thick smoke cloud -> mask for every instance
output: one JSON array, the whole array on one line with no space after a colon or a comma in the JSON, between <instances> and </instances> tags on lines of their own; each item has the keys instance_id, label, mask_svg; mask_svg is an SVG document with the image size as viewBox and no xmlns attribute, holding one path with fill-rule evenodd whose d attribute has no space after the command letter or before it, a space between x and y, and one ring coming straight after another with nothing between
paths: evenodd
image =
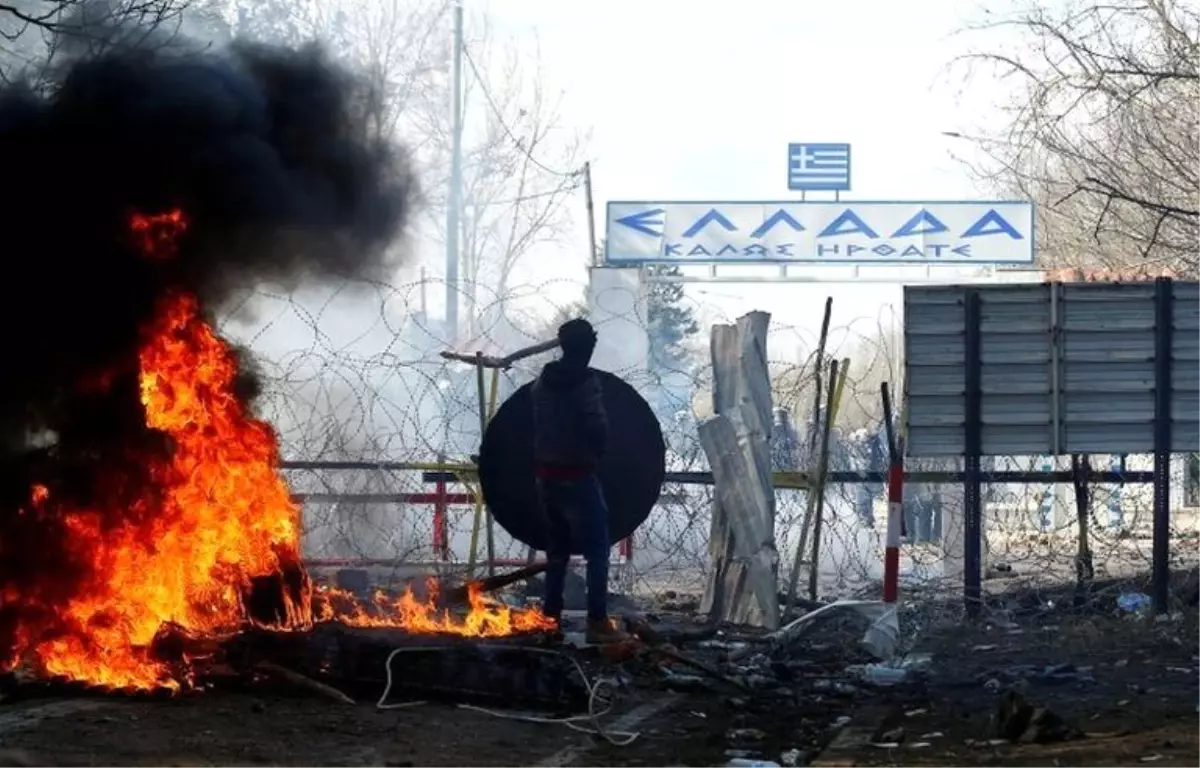
<instances>
[{"instance_id":1,"label":"thick smoke cloud","mask_svg":"<svg viewBox=\"0 0 1200 768\"><path fill-rule=\"evenodd\" d=\"M262 281L292 285L302 278L348 276L385 278L394 265L389 260L415 192L404 154L376 138L359 112L364 93L359 81L314 47L296 51L243 45L217 52L182 52L177 48L114 52L70 64L46 93L15 86L0 89L0 254L4 270L0 293L0 592L26 589L29 572L63 569L62 587L69 590L70 558L52 524L18 520L15 509L29 499L31 480L51 483L58 499L87 503L92 496L138 492L135 446L158 451L144 426L137 386L138 335L164 293L175 287L192 291L210 311L240 290ZM134 212L153 214L177 208L186 212L188 229L172 259L146 259L128 228ZM31 449L30 435L54 434L51 449ZM128 489L98 489L107 476L123 477ZM107 387L85 386L100 377Z\"/></svg>"},{"instance_id":2,"label":"thick smoke cloud","mask_svg":"<svg viewBox=\"0 0 1200 768\"><path fill-rule=\"evenodd\" d=\"M27 427L39 428L58 399L83 376L112 366L136 346L136 335L167 285L181 285L199 294L206 307L215 308L234 290L265 280L290 284L304 277L330 275L385 276L391 265L385 255L402 228L412 193L412 180L402 154L375 138L355 110L363 91L354 77L332 65L317 47L294 51L241 45L219 53L183 54L162 50L114 53L71 65L49 97L16 87L0 91L0 172L6 199L0 210L0 243L6 272L0 292L0 350L6 371L0 379L0 426L10 447L22 442ZM186 212L190 225L176 257L166 262L144 259L127 230L132 212L158 213L178 206Z\"/></svg>"}]
</instances>

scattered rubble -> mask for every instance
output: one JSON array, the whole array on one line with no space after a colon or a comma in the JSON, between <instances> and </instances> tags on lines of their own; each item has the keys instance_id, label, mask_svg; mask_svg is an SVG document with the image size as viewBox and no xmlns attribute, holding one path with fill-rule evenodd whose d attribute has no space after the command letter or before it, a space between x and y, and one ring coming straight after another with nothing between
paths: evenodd
<instances>
[{"instance_id":1,"label":"scattered rubble","mask_svg":"<svg viewBox=\"0 0 1200 768\"><path fill-rule=\"evenodd\" d=\"M568 608L566 629L555 638L548 632L525 638L444 638L431 635L405 637L403 632L323 625L306 634L248 633L241 643L271 661L254 682L259 686L294 687L349 707L378 699L380 708L420 706L423 702L481 706L500 711L516 703L545 717L595 717L588 694L594 680L604 676L617 699L614 715L647 700L674 692L724 703L723 712L697 711L699 720L720 718L724 744L733 759L763 760L788 754L788 765L803 764L802 758L820 749L844 723L855 701L867 694L852 666L872 663L876 658L858 643L864 632L863 616L833 617L834 609L816 632L814 620L796 622L786 634L767 639L760 631L723 629L700 623L695 615L672 614L661 604L648 613L625 610L626 626L638 641L619 646L592 647L571 631L577 619ZM867 607L866 631L890 622L876 606ZM495 597L520 607L526 587L515 587ZM666 606L690 603L689 598L672 595ZM611 602L621 606L629 601L619 595Z\"/></svg>"},{"instance_id":2,"label":"scattered rubble","mask_svg":"<svg viewBox=\"0 0 1200 768\"><path fill-rule=\"evenodd\" d=\"M606 678L604 710L612 700L612 723L647 703L671 698L678 702L653 721L632 727L645 735L643 748L617 748L582 764L623 764L621 754L646 765L649 753L662 760L669 743L688 751L688 761L675 764L797 767L829 759L845 745L866 764L921 762L985 763L1038 744L1077 750L1077 744L1108 744L1116 731L1160 705L1160 693L1194 682L1184 713L1196 709L1194 681L1200 662L1194 647L1174 643L1194 627L1194 615L1163 623L1128 621L1110 596L1106 609L1080 619L1071 606L1031 616L1002 608L976 623L922 616L910 607L903 613L873 600L804 605L809 611L775 631L710 624L687 608L693 598L673 593L657 603L624 612L625 625L637 642L598 649L579 636L576 643L541 645L563 655L561 661L510 640L402 656L408 679L393 692L399 700L462 702L468 688L483 708L523 695L528 710L574 715L590 728L586 691L553 689L549 681L578 679L565 657L575 658L589 679ZM382 661L353 666L349 659L380 653L365 635L351 653L337 654L334 668L365 683L383 671ZM1175 765L1181 749L1160 739L1127 756L1128 764L1163 760ZM1112 627L1161 643L1168 653L1110 641ZM924 644L939 631L943 644L922 645L923 654L902 649L900 623L910 638L918 621ZM1078 637L1084 629L1101 654L1068 649L1061 638ZM329 629L332 650L352 643L360 633ZM353 707L325 704L322 711L350 722ZM510 658L505 672L482 673L490 658ZM344 686L358 702L370 701L361 686ZM451 656L464 672L451 679L446 673ZM271 717L274 708L246 706L257 717ZM298 657L288 667L318 675ZM571 613L567 627L581 626L581 616ZM543 681L529 688L526 679ZM491 696L502 686L505 696Z\"/></svg>"},{"instance_id":3,"label":"scattered rubble","mask_svg":"<svg viewBox=\"0 0 1200 768\"><path fill-rule=\"evenodd\" d=\"M775 631L709 625L689 611L695 600L689 596L669 592L647 612L626 614L624 625L643 645L623 666L633 678L632 688L645 690L647 686L666 692L696 696L705 701L693 714L722 728L709 737L719 741L721 754L730 766L806 766L850 721L850 713L883 690L913 679L914 666L896 659L901 625L895 607L876 601L843 601L827 604L800 602L810 611Z\"/></svg>"},{"instance_id":4,"label":"scattered rubble","mask_svg":"<svg viewBox=\"0 0 1200 768\"><path fill-rule=\"evenodd\" d=\"M1033 707L1019 692L1008 690L1002 694L995 715L995 732L997 737L1015 743L1049 743L1084 738L1083 732L1067 723L1063 719L1046 707Z\"/></svg>"}]
</instances>

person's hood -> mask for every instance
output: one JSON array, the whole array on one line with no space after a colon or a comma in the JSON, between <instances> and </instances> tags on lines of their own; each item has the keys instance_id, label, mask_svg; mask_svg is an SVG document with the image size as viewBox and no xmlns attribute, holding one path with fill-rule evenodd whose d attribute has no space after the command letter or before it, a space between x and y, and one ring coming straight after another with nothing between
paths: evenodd
<instances>
[{"instance_id":1,"label":"person's hood","mask_svg":"<svg viewBox=\"0 0 1200 768\"><path fill-rule=\"evenodd\" d=\"M567 390L575 388L588 376L590 369L586 361L581 363L571 359L562 359L549 362L544 367L540 377L546 387L556 390Z\"/></svg>"}]
</instances>

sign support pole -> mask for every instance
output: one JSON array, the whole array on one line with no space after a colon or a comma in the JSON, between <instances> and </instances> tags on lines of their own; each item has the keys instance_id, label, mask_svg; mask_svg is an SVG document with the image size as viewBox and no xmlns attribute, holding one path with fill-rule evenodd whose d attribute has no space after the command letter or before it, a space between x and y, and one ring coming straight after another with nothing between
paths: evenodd
<instances>
[{"instance_id":1,"label":"sign support pole","mask_svg":"<svg viewBox=\"0 0 1200 768\"><path fill-rule=\"evenodd\" d=\"M965 328L964 339L965 353L964 484L964 598L967 614L974 617L981 607L982 543L981 457L982 451L982 418L981 297L978 289L970 289L965 294Z\"/></svg>"},{"instance_id":2,"label":"sign support pole","mask_svg":"<svg viewBox=\"0 0 1200 768\"><path fill-rule=\"evenodd\" d=\"M589 253L588 263L593 267L600 266L600 255L595 230L594 201L590 161L586 161L583 167L585 198L588 231Z\"/></svg>"},{"instance_id":3,"label":"sign support pole","mask_svg":"<svg viewBox=\"0 0 1200 768\"><path fill-rule=\"evenodd\" d=\"M1173 330L1173 284L1171 278L1158 278L1155 282L1155 354L1154 361L1155 397L1154 401L1153 528L1152 557L1153 589L1153 605L1156 612L1165 613L1170 609L1170 468L1172 433L1171 394Z\"/></svg>"}]
</instances>

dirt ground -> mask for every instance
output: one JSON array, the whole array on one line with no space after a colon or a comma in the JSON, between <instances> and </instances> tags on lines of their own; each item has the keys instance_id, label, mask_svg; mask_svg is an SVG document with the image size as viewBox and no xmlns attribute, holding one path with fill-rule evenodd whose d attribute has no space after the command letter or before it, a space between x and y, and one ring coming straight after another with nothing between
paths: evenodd
<instances>
[{"instance_id":1,"label":"dirt ground","mask_svg":"<svg viewBox=\"0 0 1200 768\"><path fill-rule=\"evenodd\" d=\"M579 739L567 729L498 720L479 713L439 707L381 711L368 704L352 706L311 698L218 693L171 700L133 701L114 700L30 702L18 706L32 717L49 715L21 727L14 712L5 712L0 724L0 741L7 750L22 750L35 765L87 766L324 765L427 766L456 765L530 765Z\"/></svg>"},{"instance_id":2,"label":"dirt ground","mask_svg":"<svg viewBox=\"0 0 1200 768\"><path fill-rule=\"evenodd\" d=\"M71 765L478 765L724 765L735 755L784 762L785 753L801 765L1200 765L1197 734L1200 661L1195 608L1162 620L1095 611L1077 615L1061 610L928 627L910 659L929 658L903 684L875 688L858 681L834 692L830 680L847 679L825 647L806 648L792 665L811 671L784 678L749 696L725 689L672 693L647 674L634 674L635 688L606 725L640 732L631 746L613 746L560 725L517 722L440 704L380 712L370 701L350 706L307 694L285 695L278 690L218 691L173 699L69 698L18 698L0 702L0 764ZM1045 708L1080 733L1077 738L1025 745L996 740L997 702L1011 689L1035 708Z\"/></svg>"},{"instance_id":3,"label":"dirt ground","mask_svg":"<svg viewBox=\"0 0 1200 768\"><path fill-rule=\"evenodd\" d=\"M1113 616L1048 615L1019 621L985 622L978 626L958 626L930 634L921 647L932 654L930 677L885 693L866 704L857 721L868 725L845 750L829 749L823 756L829 765L1127 765L1148 764L1194 766L1200 763L1198 735L1200 680L1197 615L1195 610L1164 621ZM1050 733L1049 743L1016 743L998 738L1002 692L1016 690L1031 708L1044 708L1062 721L1067 733Z\"/></svg>"},{"instance_id":4,"label":"dirt ground","mask_svg":"<svg viewBox=\"0 0 1200 768\"><path fill-rule=\"evenodd\" d=\"M381 712L368 703L353 707L313 699L223 694L162 701L72 700L29 702L9 707L0 717L0 765L11 765L14 752L31 765L85 766L336 765L418 766L589 765L722 765L728 761L726 731L737 722L750 722L770 734L767 741L752 746L776 748L790 740L795 724L757 712L734 712L722 699L709 696L668 697L670 709L632 727L641 734L631 746L613 747L560 726L504 721L471 711L432 706Z\"/></svg>"},{"instance_id":5,"label":"dirt ground","mask_svg":"<svg viewBox=\"0 0 1200 768\"><path fill-rule=\"evenodd\" d=\"M848 720L851 701L804 700L797 690L783 685L745 697L732 688L692 692L669 690L657 668L636 661L623 667L630 685L603 723L606 730L638 732L638 739L628 746L615 746L560 724L517 722L454 706L430 705L382 711L369 702L350 706L307 694L281 695L276 687L269 693L214 691L175 698L136 699L107 697L13 699L0 704L0 765L427 765L725 765L732 749L748 753L779 752L800 744L812 755L836 732L831 727L838 716ZM826 646L823 654L836 666L842 650ZM678 680L688 680L686 668Z\"/></svg>"}]
</instances>

